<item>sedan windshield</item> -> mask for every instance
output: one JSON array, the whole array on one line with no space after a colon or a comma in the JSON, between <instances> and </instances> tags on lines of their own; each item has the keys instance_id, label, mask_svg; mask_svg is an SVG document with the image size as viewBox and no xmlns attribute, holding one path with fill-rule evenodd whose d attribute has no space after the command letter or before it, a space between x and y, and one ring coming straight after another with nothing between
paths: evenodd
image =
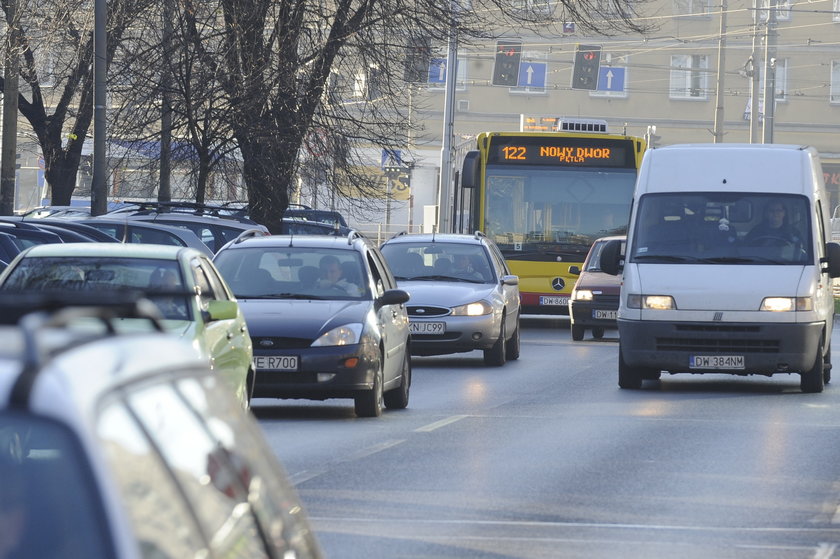
<instances>
[{"instance_id":1,"label":"sedan windshield","mask_svg":"<svg viewBox=\"0 0 840 559\"><path fill-rule=\"evenodd\" d=\"M458 281L476 283L494 283L495 279L488 255L482 245L476 244L441 242L431 243L400 243L386 243L381 249L397 280L427 281Z\"/></svg>"}]
</instances>

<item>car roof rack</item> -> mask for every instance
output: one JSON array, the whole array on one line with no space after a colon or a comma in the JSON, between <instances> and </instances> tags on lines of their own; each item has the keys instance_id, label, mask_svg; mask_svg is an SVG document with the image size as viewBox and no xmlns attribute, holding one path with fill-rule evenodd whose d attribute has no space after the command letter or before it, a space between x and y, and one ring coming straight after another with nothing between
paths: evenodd
<instances>
[{"instance_id":1,"label":"car roof rack","mask_svg":"<svg viewBox=\"0 0 840 559\"><path fill-rule=\"evenodd\" d=\"M356 239L361 239L366 240L366 237L360 232L356 230L352 230L348 233L347 238L347 244L352 246L352 242Z\"/></svg>"},{"instance_id":2,"label":"car roof rack","mask_svg":"<svg viewBox=\"0 0 840 559\"><path fill-rule=\"evenodd\" d=\"M134 215L173 214L182 214L215 217L253 223L249 216L247 202L232 201L221 204L209 204L187 201L140 201L138 202L129 202L123 207L113 210L108 214L130 213Z\"/></svg>"},{"instance_id":3,"label":"car roof rack","mask_svg":"<svg viewBox=\"0 0 840 559\"><path fill-rule=\"evenodd\" d=\"M486 236L482 231L478 230L476 230L474 234L474 238L477 240L479 240L482 238L486 238Z\"/></svg>"},{"instance_id":4,"label":"car roof rack","mask_svg":"<svg viewBox=\"0 0 840 559\"><path fill-rule=\"evenodd\" d=\"M126 318L147 318L155 331L165 332L160 311L156 305L144 297L142 293L125 291L86 293L70 291L64 293L48 292L33 292L29 293L11 292L0 294L0 314L6 322L15 317L23 337L22 369L14 383L9 398L9 407L27 409L32 389L39 373L53 356L65 350L116 335L117 331L114 321ZM63 345L46 351L38 345L37 336L39 331L50 328L62 328L83 317L101 321L105 328L104 334L100 332L82 337L74 336Z\"/></svg>"},{"instance_id":5,"label":"car roof rack","mask_svg":"<svg viewBox=\"0 0 840 559\"><path fill-rule=\"evenodd\" d=\"M260 229L255 228L246 230L239 234L233 242L234 244L238 244L248 239L260 236L269 236L272 234Z\"/></svg>"}]
</instances>

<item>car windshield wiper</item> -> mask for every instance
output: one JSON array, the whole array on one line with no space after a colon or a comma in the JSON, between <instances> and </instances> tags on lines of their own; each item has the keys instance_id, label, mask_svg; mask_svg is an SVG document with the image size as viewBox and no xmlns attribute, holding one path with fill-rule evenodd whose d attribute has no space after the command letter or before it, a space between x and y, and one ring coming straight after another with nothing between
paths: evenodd
<instances>
[{"instance_id":1,"label":"car windshield wiper","mask_svg":"<svg viewBox=\"0 0 840 559\"><path fill-rule=\"evenodd\" d=\"M456 277L445 275L431 275L429 276L420 276L409 278L404 278L416 281L452 281L457 282L480 283L484 283L483 281L479 280L463 278L464 277Z\"/></svg>"},{"instance_id":2,"label":"car windshield wiper","mask_svg":"<svg viewBox=\"0 0 840 559\"><path fill-rule=\"evenodd\" d=\"M276 294L272 293L270 294L256 294L250 295L236 294L236 296L240 298L257 299L323 299L325 297L306 294L294 293L282 293Z\"/></svg>"},{"instance_id":3,"label":"car windshield wiper","mask_svg":"<svg viewBox=\"0 0 840 559\"><path fill-rule=\"evenodd\" d=\"M713 263L749 263L757 261L752 257L741 257L722 256L718 257L707 257L699 260L702 262Z\"/></svg>"}]
</instances>

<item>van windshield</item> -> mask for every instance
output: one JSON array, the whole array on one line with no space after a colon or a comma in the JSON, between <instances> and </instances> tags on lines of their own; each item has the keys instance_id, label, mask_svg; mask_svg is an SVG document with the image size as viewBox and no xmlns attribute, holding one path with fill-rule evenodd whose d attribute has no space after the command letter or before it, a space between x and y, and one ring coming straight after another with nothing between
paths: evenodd
<instances>
[{"instance_id":1,"label":"van windshield","mask_svg":"<svg viewBox=\"0 0 840 559\"><path fill-rule=\"evenodd\" d=\"M800 265L814 262L811 223L810 203L806 197L798 195L755 194L751 193L683 192L650 194L640 197L635 225L633 245L629 252L629 261L639 263L678 263L761 264Z\"/></svg>"}]
</instances>

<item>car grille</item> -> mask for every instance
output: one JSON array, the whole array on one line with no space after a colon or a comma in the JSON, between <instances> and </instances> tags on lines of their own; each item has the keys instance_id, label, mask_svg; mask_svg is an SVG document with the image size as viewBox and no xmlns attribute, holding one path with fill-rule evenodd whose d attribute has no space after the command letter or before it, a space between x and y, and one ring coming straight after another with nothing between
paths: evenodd
<instances>
[{"instance_id":1,"label":"car grille","mask_svg":"<svg viewBox=\"0 0 840 559\"><path fill-rule=\"evenodd\" d=\"M446 307L430 306L407 306L407 312L410 317L438 317L450 314L450 309Z\"/></svg>"},{"instance_id":2,"label":"car grille","mask_svg":"<svg viewBox=\"0 0 840 559\"><path fill-rule=\"evenodd\" d=\"M447 332L441 335L423 334L411 334L411 339L414 341L422 341L427 340L431 341L440 342L451 341L459 339L461 336L461 332Z\"/></svg>"},{"instance_id":3,"label":"car grille","mask_svg":"<svg viewBox=\"0 0 840 559\"><path fill-rule=\"evenodd\" d=\"M594 294L593 297L593 301L600 304L612 306L618 309L619 303L619 295Z\"/></svg>"},{"instance_id":4,"label":"car grille","mask_svg":"<svg viewBox=\"0 0 840 559\"><path fill-rule=\"evenodd\" d=\"M306 338L278 337L252 337L252 342L255 350L290 349L306 348L310 346L313 340Z\"/></svg>"},{"instance_id":5,"label":"car grille","mask_svg":"<svg viewBox=\"0 0 840 559\"><path fill-rule=\"evenodd\" d=\"M760 338L761 328L756 326L720 325L707 325L694 324L690 325L675 325L676 334L684 332L687 337L656 337L656 350L661 351L681 351L749 353L778 353L781 345L780 340ZM697 336L702 333L702 337Z\"/></svg>"}]
</instances>

